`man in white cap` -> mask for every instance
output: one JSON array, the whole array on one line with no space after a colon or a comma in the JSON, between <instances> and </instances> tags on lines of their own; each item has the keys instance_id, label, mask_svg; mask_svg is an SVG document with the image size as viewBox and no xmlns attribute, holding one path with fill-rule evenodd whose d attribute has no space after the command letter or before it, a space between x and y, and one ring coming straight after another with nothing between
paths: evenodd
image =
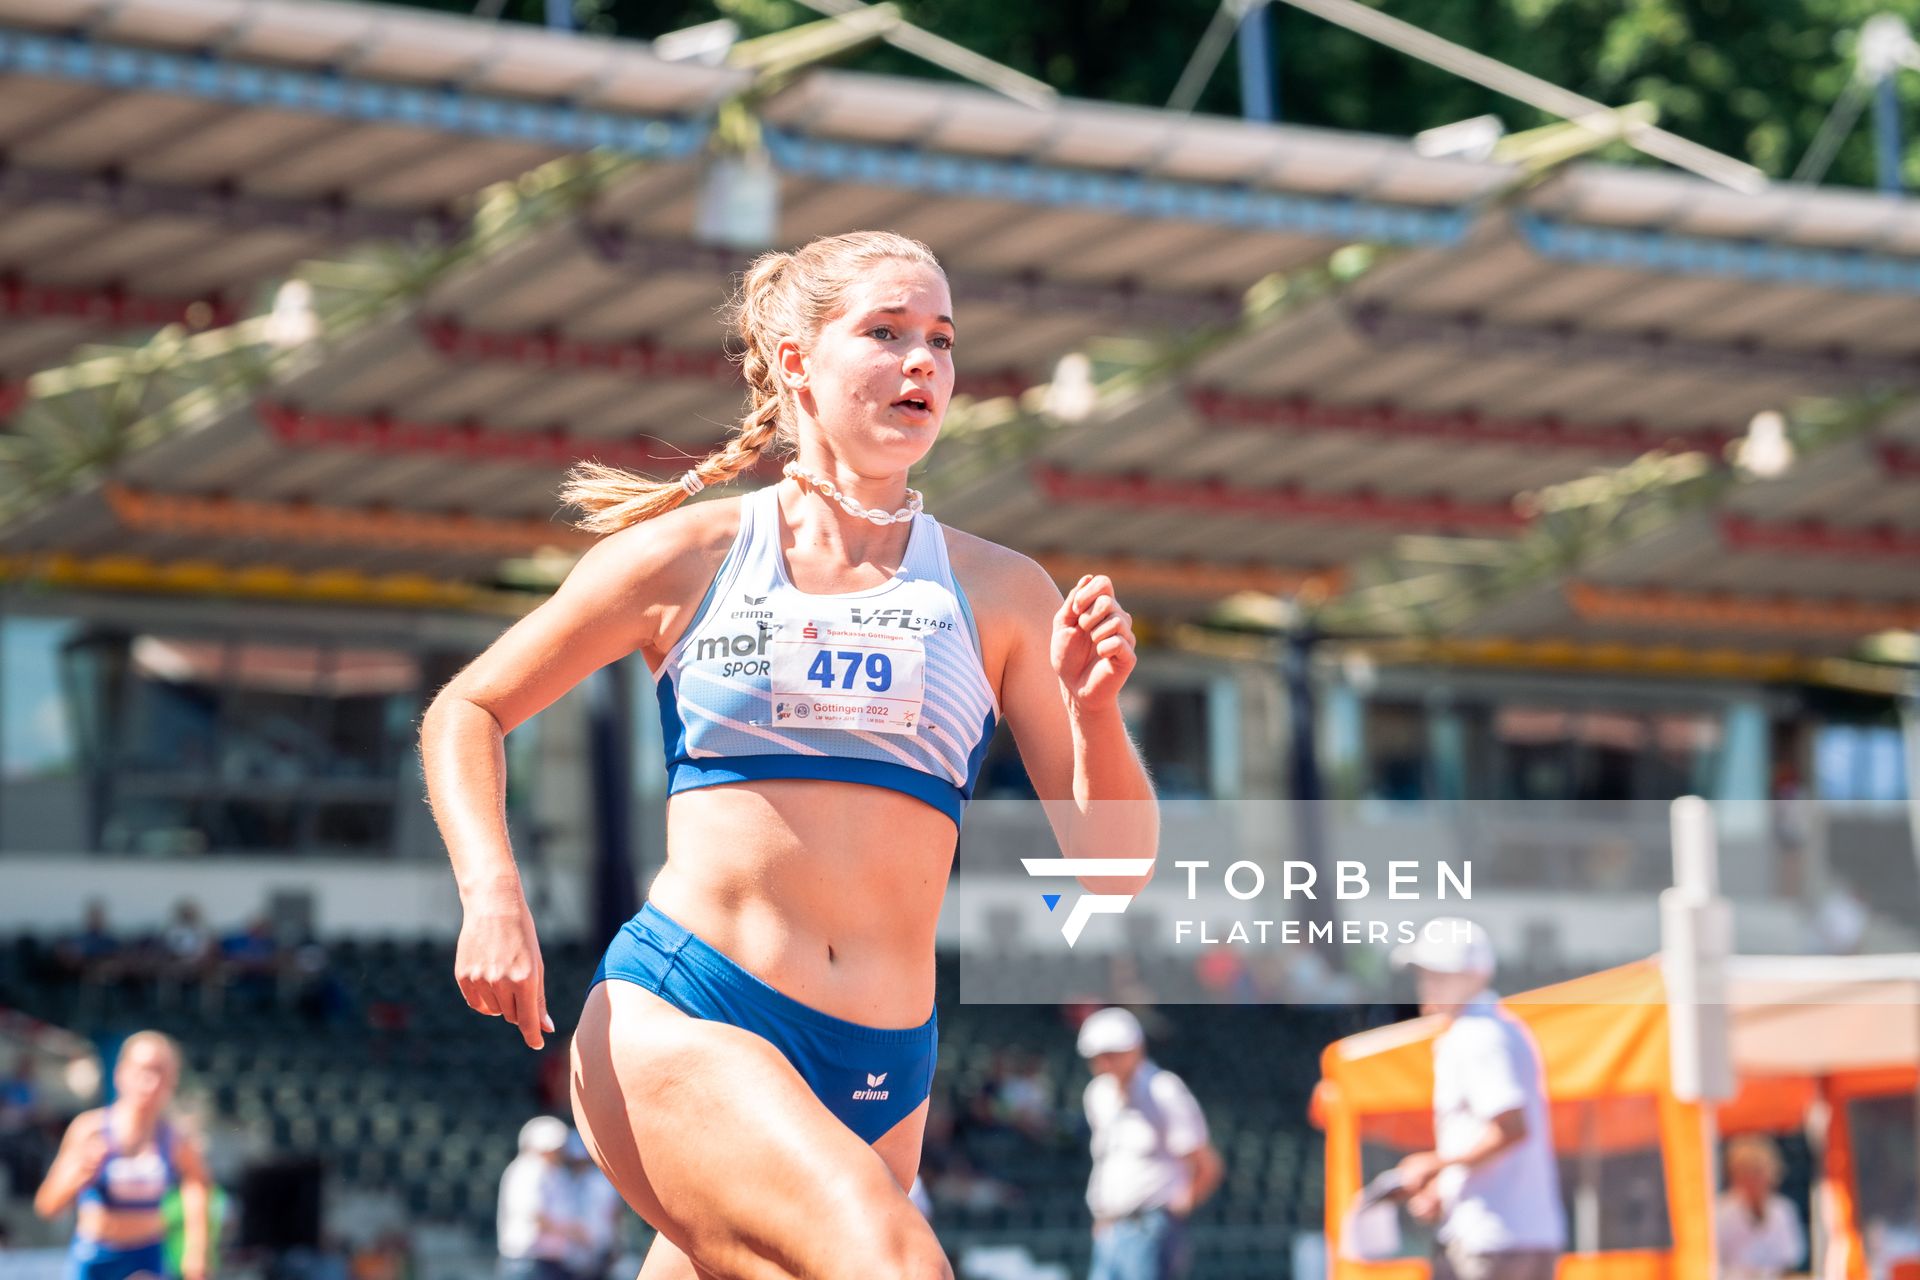
<instances>
[{"instance_id":1,"label":"man in white cap","mask_svg":"<svg viewBox=\"0 0 1920 1280\"><path fill-rule=\"evenodd\" d=\"M574 1214L574 1199L565 1166L565 1151L571 1127L553 1116L538 1116L524 1124L519 1134L519 1154L505 1169L500 1183L497 1224L502 1280L571 1280L569 1257L586 1240Z\"/></svg>"},{"instance_id":2,"label":"man in white cap","mask_svg":"<svg viewBox=\"0 0 1920 1280\"><path fill-rule=\"evenodd\" d=\"M1480 925L1453 916L1427 921L1413 941L1394 950L1393 963L1414 971L1423 1013L1447 1019L1434 1044L1434 1151L1411 1153L1399 1165L1409 1209L1420 1220L1437 1222L1433 1280L1550 1280L1565 1242L1565 1225L1540 1053L1528 1028L1500 1007L1489 986L1496 965L1490 940Z\"/></svg>"},{"instance_id":3,"label":"man in white cap","mask_svg":"<svg viewBox=\"0 0 1920 1280\"><path fill-rule=\"evenodd\" d=\"M1188 1261L1186 1218L1219 1186L1224 1164L1210 1143L1205 1118L1190 1089L1175 1075L1146 1058L1144 1032L1135 1016L1123 1008L1106 1008L1093 1013L1078 1030L1077 1049L1095 1072L1083 1095L1091 1136L1093 1167L1086 1197L1094 1219L1094 1244L1090 1280L1175 1280L1185 1274Z\"/></svg>"}]
</instances>

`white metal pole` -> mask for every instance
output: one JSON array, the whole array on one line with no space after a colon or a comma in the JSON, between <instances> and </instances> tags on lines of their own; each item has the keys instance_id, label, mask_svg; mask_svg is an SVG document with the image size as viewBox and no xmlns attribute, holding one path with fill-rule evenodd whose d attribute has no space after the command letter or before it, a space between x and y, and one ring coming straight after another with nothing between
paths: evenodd
<instances>
[{"instance_id":1,"label":"white metal pole","mask_svg":"<svg viewBox=\"0 0 1920 1280\"><path fill-rule=\"evenodd\" d=\"M1732 947L1731 906L1720 897L1716 833L1712 807L1703 797L1687 796L1674 801L1670 811L1675 885L1661 894L1662 959L1668 1004L1671 1085L1677 1098L1700 1104L1707 1182L1705 1203L1714 1203L1720 1182L1717 1123L1713 1103L1734 1093L1726 966ZM1715 1248L1711 1214L1704 1226L1710 1251Z\"/></svg>"}]
</instances>

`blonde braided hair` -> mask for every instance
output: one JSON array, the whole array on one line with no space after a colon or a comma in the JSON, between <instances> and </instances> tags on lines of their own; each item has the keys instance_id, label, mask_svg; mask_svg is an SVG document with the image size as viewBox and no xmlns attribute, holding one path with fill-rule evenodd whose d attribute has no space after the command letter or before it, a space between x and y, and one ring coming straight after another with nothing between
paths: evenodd
<instances>
[{"instance_id":1,"label":"blonde braided hair","mask_svg":"<svg viewBox=\"0 0 1920 1280\"><path fill-rule=\"evenodd\" d=\"M775 363L779 342L790 337L805 346L844 305L847 293L880 261L894 259L942 268L925 243L890 232L864 231L815 239L798 250L763 253L748 267L727 311L748 391L748 407L728 441L677 478L657 480L585 459L572 466L559 492L562 500L586 512L575 524L588 532L609 533L646 521L677 507L702 488L726 484L756 465L769 450L796 446L791 393L778 375Z\"/></svg>"}]
</instances>

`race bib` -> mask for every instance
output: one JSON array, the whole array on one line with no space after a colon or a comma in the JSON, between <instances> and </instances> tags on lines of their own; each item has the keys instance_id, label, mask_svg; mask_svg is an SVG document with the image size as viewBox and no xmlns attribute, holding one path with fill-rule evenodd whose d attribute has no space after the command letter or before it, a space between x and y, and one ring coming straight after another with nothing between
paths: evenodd
<instances>
[{"instance_id":1,"label":"race bib","mask_svg":"<svg viewBox=\"0 0 1920 1280\"><path fill-rule=\"evenodd\" d=\"M925 645L918 633L891 627L792 618L772 641L771 670L772 722L779 729L819 728L917 735L924 694Z\"/></svg>"}]
</instances>

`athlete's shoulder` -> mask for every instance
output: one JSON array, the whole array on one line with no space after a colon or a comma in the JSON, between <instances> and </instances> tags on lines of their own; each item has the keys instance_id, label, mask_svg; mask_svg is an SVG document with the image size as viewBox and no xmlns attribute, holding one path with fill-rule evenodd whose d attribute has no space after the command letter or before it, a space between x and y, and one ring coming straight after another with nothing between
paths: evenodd
<instances>
[{"instance_id":1,"label":"athlete's shoulder","mask_svg":"<svg viewBox=\"0 0 1920 1280\"><path fill-rule=\"evenodd\" d=\"M108 1108L101 1107L79 1112L69 1124L69 1136L73 1138L85 1138L104 1131L108 1115Z\"/></svg>"},{"instance_id":2,"label":"athlete's shoulder","mask_svg":"<svg viewBox=\"0 0 1920 1280\"><path fill-rule=\"evenodd\" d=\"M575 571L601 587L634 588L644 583L671 590L683 579L703 582L711 576L737 537L743 516L743 498L726 497L684 506L602 537L589 548Z\"/></svg>"},{"instance_id":3,"label":"athlete's shoulder","mask_svg":"<svg viewBox=\"0 0 1920 1280\"><path fill-rule=\"evenodd\" d=\"M1058 606L1060 591L1047 570L1033 558L993 541L943 524L947 537L949 562L978 608L1002 607L1024 612L1043 604L1049 612Z\"/></svg>"}]
</instances>

